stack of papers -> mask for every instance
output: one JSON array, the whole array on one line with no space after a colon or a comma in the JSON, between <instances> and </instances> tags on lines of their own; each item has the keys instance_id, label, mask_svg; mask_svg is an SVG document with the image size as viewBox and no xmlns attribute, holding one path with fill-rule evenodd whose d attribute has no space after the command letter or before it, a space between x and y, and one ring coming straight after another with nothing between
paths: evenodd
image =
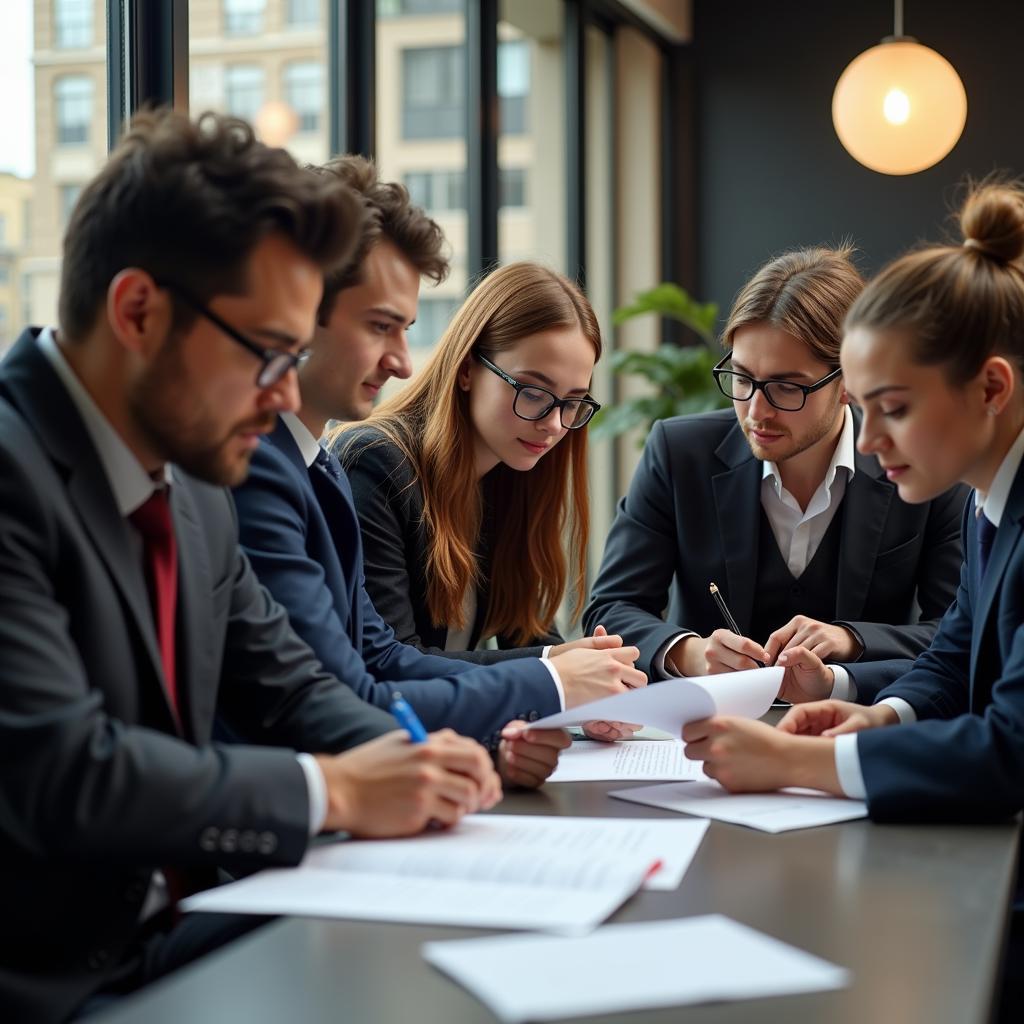
<instances>
[{"instance_id":1,"label":"stack of papers","mask_svg":"<svg viewBox=\"0 0 1024 1024\"><path fill-rule=\"evenodd\" d=\"M718 714L758 719L769 709L782 684L784 669L777 667L708 676L671 679L590 702L536 721L533 728L560 728L582 724L595 720L617 721L652 727L679 737L685 724Z\"/></svg>"},{"instance_id":2,"label":"stack of papers","mask_svg":"<svg viewBox=\"0 0 1024 1024\"><path fill-rule=\"evenodd\" d=\"M286 914L579 933L594 929L643 884L666 889L677 887L707 828L709 822L504 815L469 815L454 829L401 840L339 842L313 848L299 868L267 870L242 880L182 900L181 910L233 913Z\"/></svg>"},{"instance_id":3,"label":"stack of papers","mask_svg":"<svg viewBox=\"0 0 1024 1024\"><path fill-rule=\"evenodd\" d=\"M506 1024L599 1014L609 1014L714 1001L744 999L839 989L849 984L849 972L717 914L680 920L606 926L586 937L569 939L544 936L504 936L423 944L423 958L468 989Z\"/></svg>"},{"instance_id":4,"label":"stack of papers","mask_svg":"<svg viewBox=\"0 0 1024 1024\"><path fill-rule=\"evenodd\" d=\"M847 821L867 817L867 810L865 802L831 796L817 791L793 788L771 793L730 794L716 781L706 779L682 785L671 784L613 791L609 795L616 798L663 809L710 818L774 833Z\"/></svg>"},{"instance_id":5,"label":"stack of papers","mask_svg":"<svg viewBox=\"0 0 1024 1024\"><path fill-rule=\"evenodd\" d=\"M645 781L695 780L703 777L701 762L689 761L684 754L684 745L680 739L632 739L612 743L584 740L574 741L571 747L561 753L557 767L547 782L612 781L632 780Z\"/></svg>"}]
</instances>

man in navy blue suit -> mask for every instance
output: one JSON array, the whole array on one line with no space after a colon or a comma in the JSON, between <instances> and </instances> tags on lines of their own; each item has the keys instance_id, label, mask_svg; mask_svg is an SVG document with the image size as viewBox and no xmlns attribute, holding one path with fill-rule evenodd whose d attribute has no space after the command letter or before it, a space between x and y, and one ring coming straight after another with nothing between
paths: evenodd
<instances>
[{"instance_id":1,"label":"man in navy blue suit","mask_svg":"<svg viewBox=\"0 0 1024 1024\"><path fill-rule=\"evenodd\" d=\"M496 753L505 780L522 785L539 785L551 772L568 740L561 730L528 730L522 723L645 682L642 673L632 667L638 651L622 647L618 637L589 638L548 651L544 659L524 657L486 666L424 654L399 642L375 610L363 587L362 541L348 481L337 460L317 442L329 419L354 420L367 416L381 387L392 377L408 378L412 368L404 333L415 318L421 276L438 283L447 273L443 234L435 223L411 203L404 187L379 181L374 164L357 157L341 157L320 171L340 178L364 200L368 223L353 264L326 280L311 357L299 372L302 407L298 414L285 414L255 452L248 479L235 492L242 544L264 585L288 611L293 627L312 647L324 664L366 701L386 707L397 689L413 706L429 730L443 724L483 741Z\"/></svg>"}]
</instances>

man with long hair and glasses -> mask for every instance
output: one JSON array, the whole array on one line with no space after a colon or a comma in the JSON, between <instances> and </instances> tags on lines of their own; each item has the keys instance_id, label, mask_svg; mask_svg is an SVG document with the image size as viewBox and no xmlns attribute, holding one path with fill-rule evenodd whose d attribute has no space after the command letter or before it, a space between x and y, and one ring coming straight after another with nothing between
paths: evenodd
<instances>
[{"instance_id":1,"label":"man with long hair and glasses","mask_svg":"<svg viewBox=\"0 0 1024 1024\"><path fill-rule=\"evenodd\" d=\"M839 360L842 321L864 284L847 251L816 248L791 252L770 261L739 291L722 336L727 353L712 372L734 409L662 420L655 425L627 495L620 502L584 621L602 623L641 648L640 666L653 681L671 676L712 674L776 664L786 667L780 697L795 702L835 696L869 702L885 680L896 677L928 644L957 587L960 559L959 528L966 490L957 486L921 505L903 503L876 457L855 451L860 416L847 403ZM859 692L842 663L885 660L887 669Z\"/></svg>"}]
</instances>

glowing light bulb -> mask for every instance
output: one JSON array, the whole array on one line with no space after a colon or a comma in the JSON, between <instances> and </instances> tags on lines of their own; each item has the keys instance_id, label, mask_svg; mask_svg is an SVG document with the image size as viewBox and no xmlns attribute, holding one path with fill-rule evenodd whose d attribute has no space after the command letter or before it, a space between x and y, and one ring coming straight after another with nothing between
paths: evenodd
<instances>
[{"instance_id":1,"label":"glowing light bulb","mask_svg":"<svg viewBox=\"0 0 1024 1024\"><path fill-rule=\"evenodd\" d=\"M910 115L911 104L908 96L900 88L891 88L885 96L883 103L883 113L887 122L893 125L901 125L906 123Z\"/></svg>"}]
</instances>

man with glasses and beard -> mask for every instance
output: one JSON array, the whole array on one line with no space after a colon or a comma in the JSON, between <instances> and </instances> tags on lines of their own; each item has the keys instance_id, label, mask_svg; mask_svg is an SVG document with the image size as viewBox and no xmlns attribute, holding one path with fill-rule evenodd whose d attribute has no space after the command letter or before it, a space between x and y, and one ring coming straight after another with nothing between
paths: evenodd
<instances>
[{"instance_id":1,"label":"man with glasses and beard","mask_svg":"<svg viewBox=\"0 0 1024 1024\"><path fill-rule=\"evenodd\" d=\"M875 683L898 676L927 645L956 591L961 558L960 525L967 490L959 486L922 505L902 503L876 457L855 452L859 415L846 398L838 360L843 318L864 285L846 250L808 249L785 254L767 263L739 293L722 336L727 353L713 373L735 410L672 418L655 423L627 496L620 502L584 619L587 629L600 622L642 651L638 666L653 680L778 665L786 669L780 697L796 702L835 696L869 703L877 690L859 693L841 663L868 660L889 663ZM737 629L732 629L709 590L715 583Z\"/></svg>"}]
</instances>

